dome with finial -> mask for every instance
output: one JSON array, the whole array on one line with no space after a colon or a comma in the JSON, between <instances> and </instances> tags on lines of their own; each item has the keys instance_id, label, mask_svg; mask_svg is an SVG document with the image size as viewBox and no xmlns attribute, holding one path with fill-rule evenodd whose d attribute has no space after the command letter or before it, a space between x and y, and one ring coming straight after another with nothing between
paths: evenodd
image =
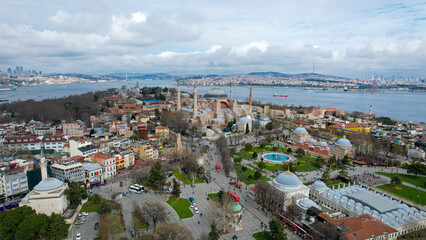
<instances>
[{"instance_id":1,"label":"dome with finial","mask_svg":"<svg viewBox=\"0 0 426 240\"><path fill-rule=\"evenodd\" d=\"M215 88L209 90L204 96L204 97L209 98L227 98L227 95L224 90L220 89L216 87L213 87Z\"/></svg>"},{"instance_id":2,"label":"dome with finial","mask_svg":"<svg viewBox=\"0 0 426 240\"><path fill-rule=\"evenodd\" d=\"M293 173L288 170L287 171L279 174L273 181L273 183L281 188L297 188L301 186L302 184L302 183L298 177Z\"/></svg>"},{"instance_id":3,"label":"dome with finial","mask_svg":"<svg viewBox=\"0 0 426 240\"><path fill-rule=\"evenodd\" d=\"M339 139L336 143L336 145L341 146L347 147L351 147L352 146L351 142L347 139L346 140L346 136L344 134L343 138Z\"/></svg>"},{"instance_id":4,"label":"dome with finial","mask_svg":"<svg viewBox=\"0 0 426 240\"><path fill-rule=\"evenodd\" d=\"M294 133L299 134L307 134L308 133L306 129L302 127L299 127L295 129L294 132Z\"/></svg>"}]
</instances>

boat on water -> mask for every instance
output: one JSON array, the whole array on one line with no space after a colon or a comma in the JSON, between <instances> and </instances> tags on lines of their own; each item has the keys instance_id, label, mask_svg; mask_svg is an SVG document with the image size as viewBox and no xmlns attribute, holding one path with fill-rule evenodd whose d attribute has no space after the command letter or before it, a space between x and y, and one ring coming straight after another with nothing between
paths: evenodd
<instances>
[{"instance_id":1,"label":"boat on water","mask_svg":"<svg viewBox=\"0 0 426 240\"><path fill-rule=\"evenodd\" d=\"M14 86L0 86L0 91L12 91L16 90L16 87Z\"/></svg>"},{"instance_id":2,"label":"boat on water","mask_svg":"<svg viewBox=\"0 0 426 240\"><path fill-rule=\"evenodd\" d=\"M285 95L273 94L274 97L288 97L288 95Z\"/></svg>"},{"instance_id":3,"label":"boat on water","mask_svg":"<svg viewBox=\"0 0 426 240\"><path fill-rule=\"evenodd\" d=\"M0 102L7 102L9 100L5 99L0 98Z\"/></svg>"}]
</instances>

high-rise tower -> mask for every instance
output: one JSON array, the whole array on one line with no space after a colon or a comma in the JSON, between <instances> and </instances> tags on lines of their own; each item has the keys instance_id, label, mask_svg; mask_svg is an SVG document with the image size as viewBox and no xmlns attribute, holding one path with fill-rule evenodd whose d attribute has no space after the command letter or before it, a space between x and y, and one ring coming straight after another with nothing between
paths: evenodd
<instances>
[{"instance_id":1,"label":"high-rise tower","mask_svg":"<svg viewBox=\"0 0 426 240\"><path fill-rule=\"evenodd\" d=\"M249 103L249 111L251 114L252 110L252 88L250 85Z\"/></svg>"}]
</instances>

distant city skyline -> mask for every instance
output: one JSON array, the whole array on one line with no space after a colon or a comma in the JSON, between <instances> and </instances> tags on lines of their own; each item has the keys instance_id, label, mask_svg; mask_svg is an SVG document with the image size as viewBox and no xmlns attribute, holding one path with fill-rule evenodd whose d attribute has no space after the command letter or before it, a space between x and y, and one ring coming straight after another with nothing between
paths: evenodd
<instances>
[{"instance_id":1,"label":"distant city skyline","mask_svg":"<svg viewBox=\"0 0 426 240\"><path fill-rule=\"evenodd\" d=\"M36 69L45 72L70 73L111 73L116 72L188 74L214 74L243 73L259 71L273 71L285 73L299 73L312 72L315 64L315 73L356 78L369 78L373 74L389 78L394 76L426 78L426 3L422 1L344 1L269 1L265 3L257 1L120 1L119 5L114 1L78 1L68 2L46 1L4 1L0 10L0 67L3 72L15 66L23 66L27 69Z\"/></svg>"}]
</instances>

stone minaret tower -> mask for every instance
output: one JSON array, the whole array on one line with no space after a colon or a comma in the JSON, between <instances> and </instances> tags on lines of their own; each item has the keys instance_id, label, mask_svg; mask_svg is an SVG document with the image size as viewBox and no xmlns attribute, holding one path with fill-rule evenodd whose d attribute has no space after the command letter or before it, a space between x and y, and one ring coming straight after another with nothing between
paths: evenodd
<instances>
[{"instance_id":1,"label":"stone minaret tower","mask_svg":"<svg viewBox=\"0 0 426 240\"><path fill-rule=\"evenodd\" d=\"M373 114L372 113L373 108L372 105L370 105L369 114Z\"/></svg>"},{"instance_id":2,"label":"stone minaret tower","mask_svg":"<svg viewBox=\"0 0 426 240\"><path fill-rule=\"evenodd\" d=\"M47 169L47 164L45 160L45 157L43 149L41 149L40 156L40 160L41 174L42 180L43 180L48 178Z\"/></svg>"},{"instance_id":3,"label":"stone minaret tower","mask_svg":"<svg viewBox=\"0 0 426 240\"><path fill-rule=\"evenodd\" d=\"M197 88L198 87L194 86L194 100L193 117L195 120L198 116L198 109L197 94Z\"/></svg>"},{"instance_id":4,"label":"stone minaret tower","mask_svg":"<svg viewBox=\"0 0 426 240\"><path fill-rule=\"evenodd\" d=\"M232 103L233 98L233 94L232 85L230 87L230 99Z\"/></svg>"},{"instance_id":5,"label":"stone minaret tower","mask_svg":"<svg viewBox=\"0 0 426 240\"><path fill-rule=\"evenodd\" d=\"M180 90L180 86L178 83L177 88L177 111L180 111L181 109L181 103Z\"/></svg>"},{"instance_id":6,"label":"stone minaret tower","mask_svg":"<svg viewBox=\"0 0 426 240\"><path fill-rule=\"evenodd\" d=\"M249 111L251 114L252 110L252 87L250 87L249 102Z\"/></svg>"}]
</instances>

